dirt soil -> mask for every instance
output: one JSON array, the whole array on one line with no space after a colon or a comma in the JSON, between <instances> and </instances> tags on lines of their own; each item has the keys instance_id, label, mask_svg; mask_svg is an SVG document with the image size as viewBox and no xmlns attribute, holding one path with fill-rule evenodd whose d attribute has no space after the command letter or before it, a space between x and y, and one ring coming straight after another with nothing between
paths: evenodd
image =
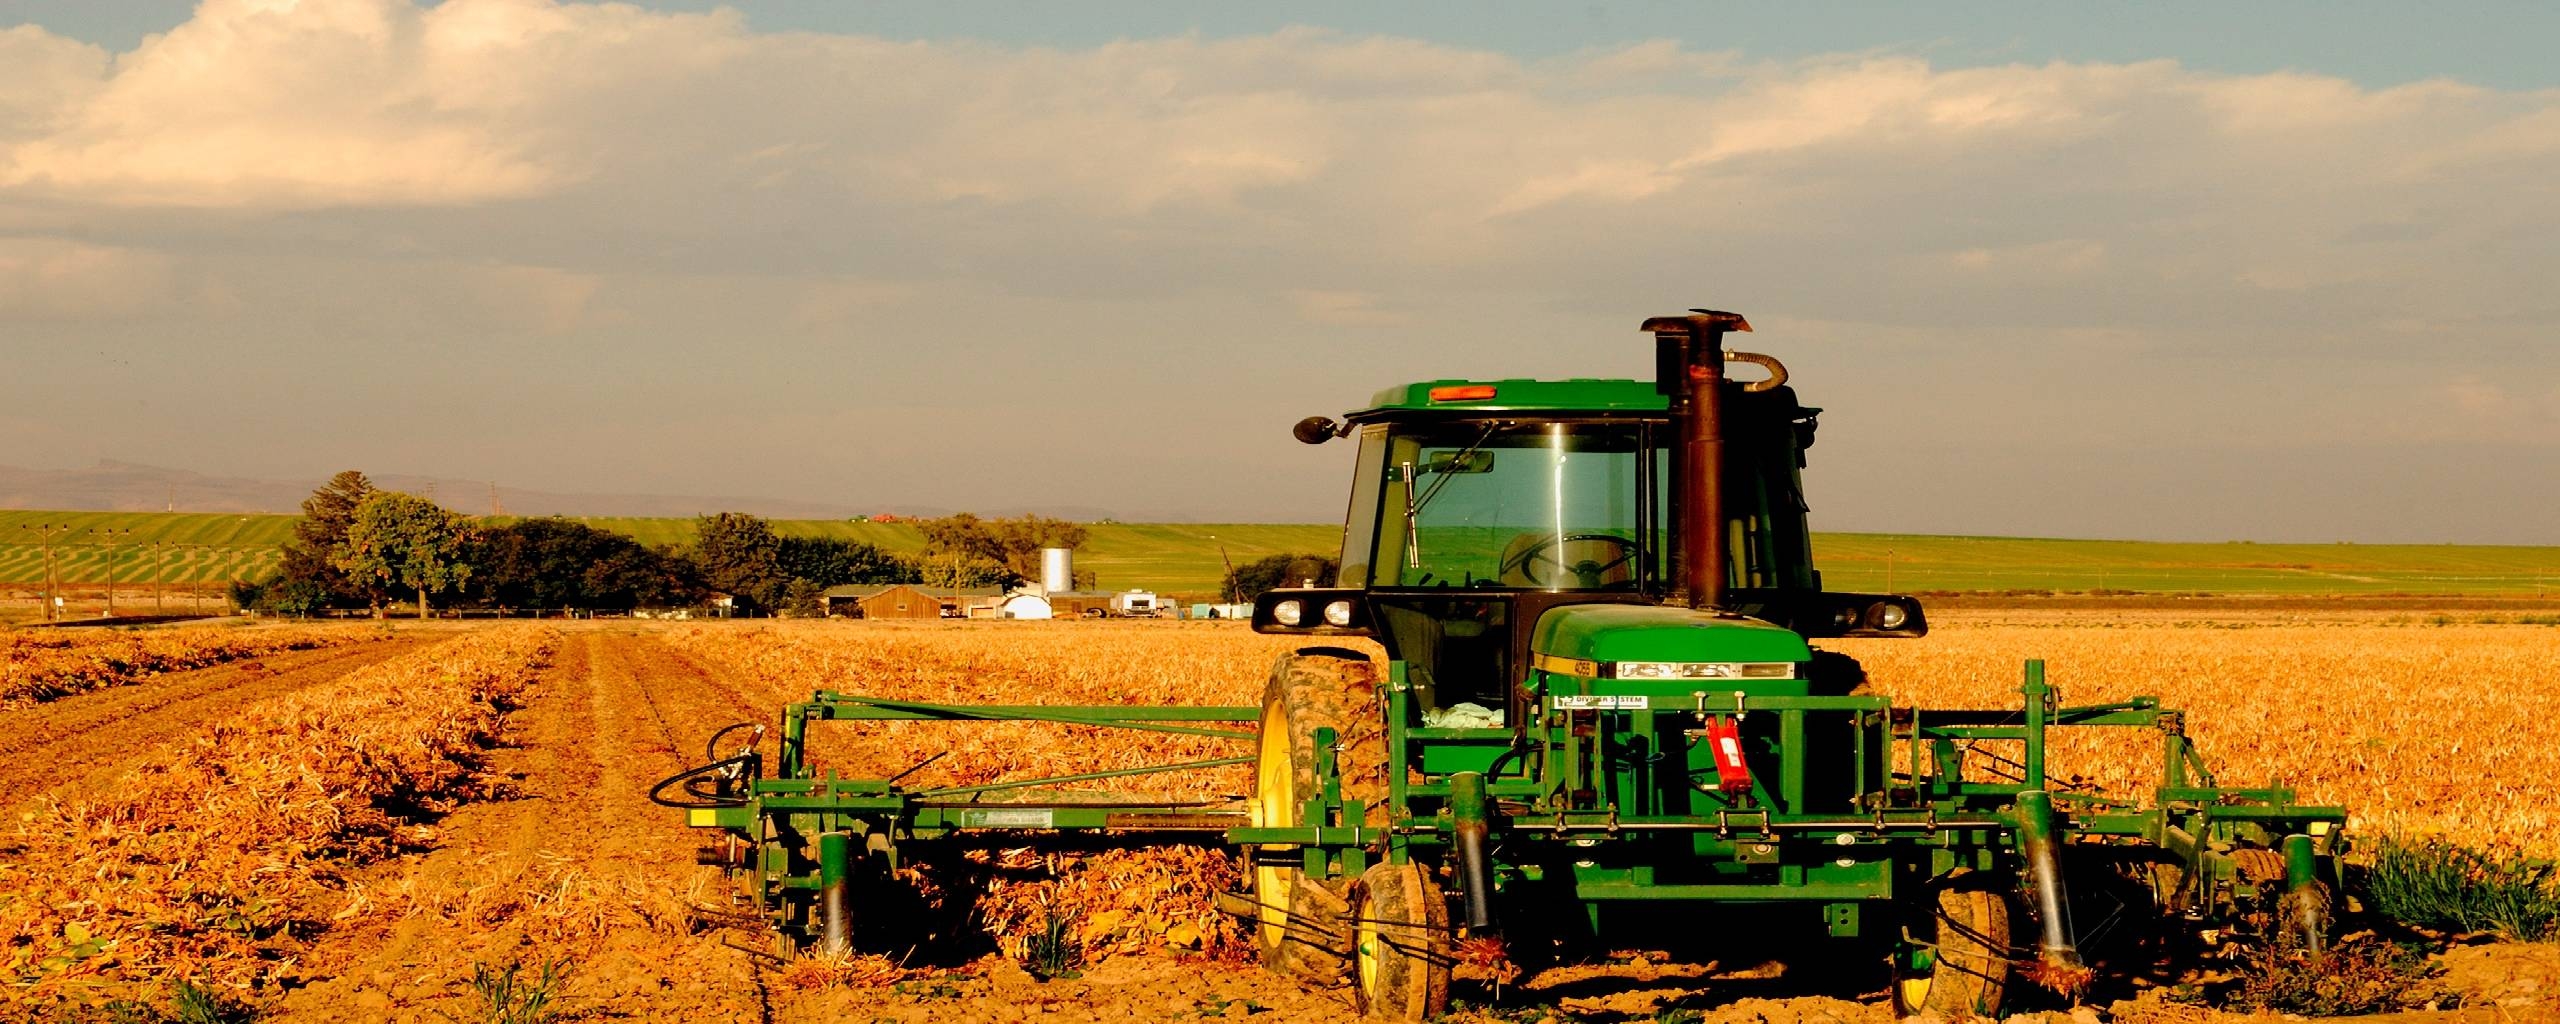
<instances>
[{"instance_id":1,"label":"dirt soil","mask_svg":"<svg viewBox=\"0 0 2560 1024\"><path fill-rule=\"evenodd\" d=\"M47 797L76 801L81 792L108 785L167 741L191 733L202 723L258 701L324 682L414 648L422 641L414 636L348 646L281 653L191 671L163 674L129 685L102 689L0 713L0 810L11 810Z\"/></svg>"},{"instance_id":2,"label":"dirt soil","mask_svg":"<svg viewBox=\"0 0 2560 1024\"><path fill-rule=\"evenodd\" d=\"M1306 989L1245 964L1120 958L1045 982L996 957L874 986L795 985L810 974L779 967L757 929L723 919L735 909L714 871L694 865L697 838L678 812L651 804L644 794L653 781L698 762L710 732L733 721L768 721L775 712L662 643L645 627L601 626L572 630L527 705L512 715L513 746L494 753L514 784L511 798L464 807L438 824L432 849L368 869L343 911L344 925L323 936L301 965L303 984L262 1019L290 1024L349 1021L401 1024L490 1019L473 984L475 971L518 967L529 982L549 963L568 972L551 990L564 1020L813 1024L823 1021L1089 1021L1172 1020L1343 1021L1356 1015L1344 991ZM1615 964L1552 970L1513 989L1498 1010L1459 1009L1452 1022L1613 1022L1652 1019L1669 1012L1706 1024L1887 1024L1882 994L1776 964L1682 964L1630 958ZM2402 1024L2560 1021L2560 946L2459 946L2447 955L2446 985L2462 991L2470 1008L2368 1018ZM2209 1024L2281 1018L2226 1015L2150 1000L2025 1018L2076 1023ZM322 677L354 666L344 660L295 668ZM318 655L387 657L383 645ZM1458 998L1481 1002L1489 993L1463 984ZM80 763L116 755L101 741Z\"/></svg>"}]
</instances>

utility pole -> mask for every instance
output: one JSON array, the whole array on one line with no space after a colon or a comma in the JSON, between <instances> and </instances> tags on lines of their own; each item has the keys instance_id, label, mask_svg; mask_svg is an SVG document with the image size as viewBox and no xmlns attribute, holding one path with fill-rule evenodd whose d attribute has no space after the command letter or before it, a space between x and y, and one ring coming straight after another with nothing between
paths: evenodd
<instances>
[{"instance_id":1,"label":"utility pole","mask_svg":"<svg viewBox=\"0 0 2560 1024\"><path fill-rule=\"evenodd\" d=\"M44 607L46 621L54 621L58 618L57 609L57 583L51 543L54 537L69 532L75 528L66 524L21 524L21 529L36 531L40 535L42 552L42 568L45 586Z\"/></svg>"},{"instance_id":2,"label":"utility pole","mask_svg":"<svg viewBox=\"0 0 2560 1024\"><path fill-rule=\"evenodd\" d=\"M113 603L116 581L116 569L114 541L117 537L129 535L134 531L130 528L102 528L92 528L88 531L104 539L106 588L106 617L115 618L115 612Z\"/></svg>"},{"instance_id":3,"label":"utility pole","mask_svg":"<svg viewBox=\"0 0 2560 1024\"><path fill-rule=\"evenodd\" d=\"M1893 585L1894 550L1889 548L1885 554L1885 584L1883 589L1886 594L1895 593Z\"/></svg>"},{"instance_id":4,"label":"utility pole","mask_svg":"<svg viewBox=\"0 0 2560 1024\"><path fill-rule=\"evenodd\" d=\"M1230 604L1240 603L1240 591L1236 585L1235 568L1222 541L1218 546L1226 572L1226 596Z\"/></svg>"},{"instance_id":5,"label":"utility pole","mask_svg":"<svg viewBox=\"0 0 2560 1024\"><path fill-rule=\"evenodd\" d=\"M153 556L153 590L155 615L165 615L165 585L162 554L165 542L155 540L152 544Z\"/></svg>"}]
</instances>

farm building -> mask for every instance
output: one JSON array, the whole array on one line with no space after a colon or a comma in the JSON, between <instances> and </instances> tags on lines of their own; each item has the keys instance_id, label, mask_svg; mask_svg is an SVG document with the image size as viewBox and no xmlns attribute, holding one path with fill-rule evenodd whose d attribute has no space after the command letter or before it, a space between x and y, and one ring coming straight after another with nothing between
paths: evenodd
<instances>
[{"instance_id":1,"label":"farm building","mask_svg":"<svg viewBox=\"0 0 2560 1024\"><path fill-rule=\"evenodd\" d=\"M896 584L892 585L846 585L828 588L821 594L825 613L830 617L857 617L871 619L936 619L941 617L941 599L913 585Z\"/></svg>"},{"instance_id":2,"label":"farm building","mask_svg":"<svg viewBox=\"0 0 2560 1024\"><path fill-rule=\"evenodd\" d=\"M987 617L1006 619L1052 619L1055 613L1048 597L1026 592L1016 592L1002 597L989 605L993 613Z\"/></svg>"},{"instance_id":3,"label":"farm building","mask_svg":"<svg viewBox=\"0 0 2560 1024\"><path fill-rule=\"evenodd\" d=\"M1042 595L1050 605L1052 617L1060 618L1101 617L1109 613L1111 599L1110 595L1090 592L1060 591Z\"/></svg>"},{"instance_id":4,"label":"farm building","mask_svg":"<svg viewBox=\"0 0 2560 1024\"><path fill-rule=\"evenodd\" d=\"M928 588L914 584L889 584L885 585L842 585L826 589L821 596L827 617L879 619L930 619L967 616L971 605L995 600L1003 595L997 588Z\"/></svg>"}]
</instances>

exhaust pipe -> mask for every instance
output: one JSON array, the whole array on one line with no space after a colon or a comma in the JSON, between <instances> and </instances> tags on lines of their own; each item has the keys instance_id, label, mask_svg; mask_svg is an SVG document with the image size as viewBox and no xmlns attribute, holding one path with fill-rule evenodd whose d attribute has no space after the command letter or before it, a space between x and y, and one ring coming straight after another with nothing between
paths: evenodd
<instances>
[{"instance_id":1,"label":"exhaust pipe","mask_svg":"<svg viewBox=\"0 0 2560 1024\"><path fill-rule=\"evenodd\" d=\"M1450 804L1458 881L1462 891L1463 923L1469 935L1483 935L1492 928L1494 921L1492 906L1492 860L1489 850L1489 827L1485 774L1476 772L1459 772L1450 776L1451 797Z\"/></svg>"},{"instance_id":2,"label":"exhaust pipe","mask_svg":"<svg viewBox=\"0 0 2560 1024\"><path fill-rule=\"evenodd\" d=\"M1674 462L1673 494L1676 523L1670 555L1677 568L1673 602L1700 609L1723 608L1729 572L1722 490L1724 455L1723 405L1724 363L1723 335L1733 331L1749 332L1753 329L1740 313L1695 309L1690 316L1648 318L1641 327L1656 338L1657 390L1668 397L1673 430L1680 451Z\"/></svg>"}]
</instances>

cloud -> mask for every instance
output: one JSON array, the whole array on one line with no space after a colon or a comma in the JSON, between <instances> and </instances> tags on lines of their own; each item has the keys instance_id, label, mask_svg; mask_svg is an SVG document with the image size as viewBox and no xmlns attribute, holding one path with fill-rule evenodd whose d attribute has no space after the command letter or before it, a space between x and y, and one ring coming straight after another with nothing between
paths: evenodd
<instances>
[{"instance_id":1,"label":"cloud","mask_svg":"<svg viewBox=\"0 0 2560 1024\"><path fill-rule=\"evenodd\" d=\"M572 177L575 168L532 155L542 140L521 103L541 107L546 98L526 92L530 69L562 34L581 28L565 9L538 2L473 2L422 9L376 0L208 0L188 22L122 56L95 81L57 84L48 91L55 108L29 120L49 122L51 130L21 137L0 162L0 184L39 194L126 204L194 206L305 206L462 203L538 194Z\"/></svg>"},{"instance_id":2,"label":"cloud","mask_svg":"<svg viewBox=\"0 0 2560 1024\"><path fill-rule=\"evenodd\" d=\"M377 346L461 337L492 352L534 338L553 359L510 369L529 394L552 372L594 390L596 359L673 366L706 343L735 346L714 372L626 375L616 387L676 403L715 386L733 404L935 388L1002 408L991 366L1028 367L1088 408L1146 408L1174 390L1242 396L1198 405L1197 418L1291 420L1328 387L1356 396L1396 375L1642 373L1633 321L1699 303L1744 310L1842 424L1872 415L1898 445L1942 448L1989 441L2094 446L2143 439L2427 440L2459 419L2467 436L2550 440L2554 399L2516 382L2560 378L2548 286L2560 253L2560 94L2434 81L2377 89L2314 73L2220 75L2166 60L1961 67L1873 52L1776 61L1655 42L1534 60L1439 43L1302 29L1251 37L1174 36L1074 49L752 31L742 17L542 0L208 0L187 24L118 55L25 27L0 31L0 236L0 315L63 320L121 315L119 295L231 310L239 344L361 361ZM1101 440L1059 442L1059 472L1107 476L1115 453ZM643 438L657 426L604 405L579 411L594 430Z\"/></svg>"}]
</instances>

